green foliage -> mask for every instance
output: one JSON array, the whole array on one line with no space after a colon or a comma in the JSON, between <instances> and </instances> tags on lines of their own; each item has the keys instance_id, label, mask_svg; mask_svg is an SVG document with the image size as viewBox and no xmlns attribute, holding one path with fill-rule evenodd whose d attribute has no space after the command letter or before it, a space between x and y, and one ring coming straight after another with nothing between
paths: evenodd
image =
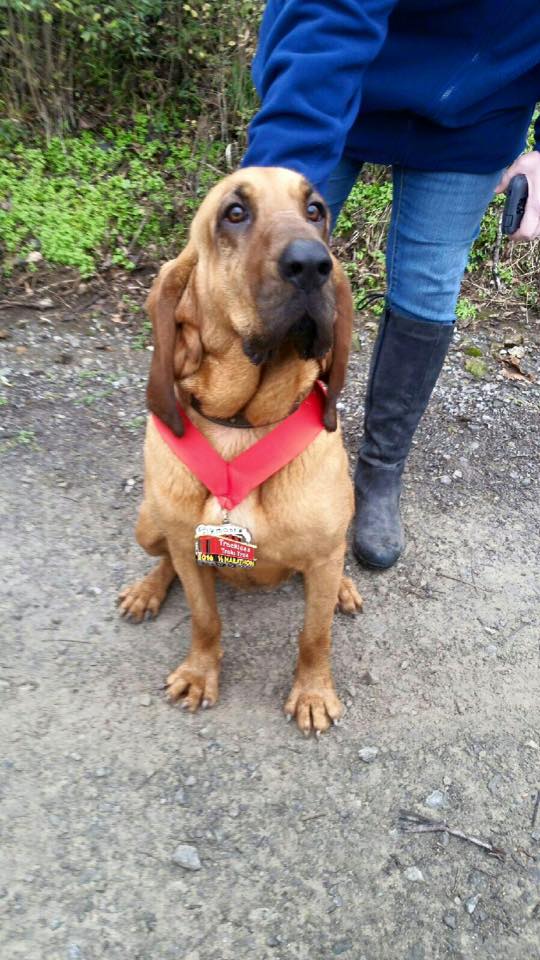
<instances>
[{"instance_id":1,"label":"green foliage","mask_svg":"<svg viewBox=\"0 0 540 960\"><path fill-rule=\"evenodd\" d=\"M392 184L386 171L380 171L376 172L374 168L369 168L367 179L358 179L342 209L335 228L336 237L342 236L351 230L355 225L359 212L364 225L381 225L388 219L392 200Z\"/></svg>"},{"instance_id":2,"label":"green foliage","mask_svg":"<svg viewBox=\"0 0 540 960\"><path fill-rule=\"evenodd\" d=\"M142 327L139 333L133 338L133 347L139 350L143 350L152 343L152 326L149 320L143 320Z\"/></svg>"},{"instance_id":3,"label":"green foliage","mask_svg":"<svg viewBox=\"0 0 540 960\"><path fill-rule=\"evenodd\" d=\"M38 447L35 436L35 431L32 429L21 429L10 439L0 443L0 453L7 452L19 446L30 446L34 449L38 449Z\"/></svg>"},{"instance_id":4,"label":"green foliage","mask_svg":"<svg viewBox=\"0 0 540 960\"><path fill-rule=\"evenodd\" d=\"M458 321L471 321L476 318L478 311L477 306L470 301L467 297L462 296L458 301L456 308L456 317Z\"/></svg>"},{"instance_id":5,"label":"green foliage","mask_svg":"<svg viewBox=\"0 0 540 960\"><path fill-rule=\"evenodd\" d=\"M482 352L481 348L473 344L468 344L470 345L465 346L464 351L465 354L470 357L482 357Z\"/></svg>"},{"instance_id":6,"label":"green foliage","mask_svg":"<svg viewBox=\"0 0 540 960\"><path fill-rule=\"evenodd\" d=\"M196 154L189 143L190 125L157 117L151 126L147 116L139 114L131 130L106 128L100 138L88 132L76 138L52 138L48 144L25 146L19 143L0 160L0 250L6 271L37 247L47 261L78 268L82 276L88 276L104 265L133 266L135 256L141 251L161 257L170 244L180 245L195 206L218 176L224 148L219 142L200 145Z\"/></svg>"},{"instance_id":7,"label":"green foliage","mask_svg":"<svg viewBox=\"0 0 540 960\"><path fill-rule=\"evenodd\" d=\"M240 100L235 106L242 113L249 83L247 66L251 58L263 0L223 0L219 4L194 0L107 0L11 0L0 4L0 113L38 121L47 137L93 123L92 118L120 111L127 113L148 103L181 103L197 112L210 104L223 109L222 124L237 124L239 117L230 115L225 88L228 82L235 83Z\"/></svg>"},{"instance_id":8,"label":"green foliage","mask_svg":"<svg viewBox=\"0 0 540 960\"><path fill-rule=\"evenodd\" d=\"M464 364L465 370L470 374L477 379L482 379L486 377L487 373L487 367L486 363L483 359L473 358L467 358Z\"/></svg>"}]
</instances>

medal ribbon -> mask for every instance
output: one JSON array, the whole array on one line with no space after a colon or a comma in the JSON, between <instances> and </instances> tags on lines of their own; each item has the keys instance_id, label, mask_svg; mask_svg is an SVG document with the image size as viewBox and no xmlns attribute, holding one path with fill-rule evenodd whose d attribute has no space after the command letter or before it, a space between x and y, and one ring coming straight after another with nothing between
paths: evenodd
<instances>
[{"instance_id":1,"label":"medal ribbon","mask_svg":"<svg viewBox=\"0 0 540 960\"><path fill-rule=\"evenodd\" d=\"M221 457L206 438L179 407L185 433L182 437L176 436L167 425L154 415L153 420L160 434L169 447L184 464L218 500L223 509L231 510L248 496L251 491L260 486L271 476L280 470L302 453L323 429L323 416L325 388L318 380L312 391L294 412L276 426L271 431L232 460L227 462Z\"/></svg>"}]
</instances>

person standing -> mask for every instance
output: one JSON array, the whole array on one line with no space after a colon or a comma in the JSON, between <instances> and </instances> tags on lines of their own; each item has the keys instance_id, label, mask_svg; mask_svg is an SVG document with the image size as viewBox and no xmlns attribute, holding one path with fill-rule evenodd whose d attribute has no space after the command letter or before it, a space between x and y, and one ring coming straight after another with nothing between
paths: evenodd
<instances>
[{"instance_id":1,"label":"person standing","mask_svg":"<svg viewBox=\"0 0 540 960\"><path fill-rule=\"evenodd\" d=\"M514 174L526 173L530 191L523 220L513 240L532 240L540 235L540 119L537 123L535 149L522 155L535 106L540 97L540 5L537 0L366 0L269 0L264 12L252 74L262 103L251 125L243 166L285 166L303 174L319 189L331 209L333 224L365 161L392 166L393 202L386 254L387 278L386 307L373 351L365 405L364 430L355 473L356 506L353 547L357 559L368 567L384 569L396 562L405 544L400 512L401 477L416 428L428 404L452 338L459 289L471 247L494 192L503 192Z\"/></svg>"}]
</instances>

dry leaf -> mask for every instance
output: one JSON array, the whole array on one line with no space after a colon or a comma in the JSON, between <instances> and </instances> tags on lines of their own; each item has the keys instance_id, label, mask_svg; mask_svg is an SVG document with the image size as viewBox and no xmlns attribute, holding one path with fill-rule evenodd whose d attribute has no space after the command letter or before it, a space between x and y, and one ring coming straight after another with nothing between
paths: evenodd
<instances>
[{"instance_id":1,"label":"dry leaf","mask_svg":"<svg viewBox=\"0 0 540 960\"><path fill-rule=\"evenodd\" d=\"M509 356L501 359L503 377L510 380L525 382L534 382L534 377L530 374L525 372L521 369L520 360L519 358L513 356Z\"/></svg>"}]
</instances>

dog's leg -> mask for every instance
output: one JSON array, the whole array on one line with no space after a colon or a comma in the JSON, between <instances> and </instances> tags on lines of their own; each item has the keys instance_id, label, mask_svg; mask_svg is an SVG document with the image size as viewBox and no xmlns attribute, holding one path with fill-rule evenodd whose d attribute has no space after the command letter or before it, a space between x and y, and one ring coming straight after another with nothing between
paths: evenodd
<instances>
[{"instance_id":1,"label":"dog's leg","mask_svg":"<svg viewBox=\"0 0 540 960\"><path fill-rule=\"evenodd\" d=\"M119 595L120 615L139 623L145 615L156 616L171 584L175 578L176 573L169 554L167 542L152 516L151 511L145 500L140 509L136 530L136 540L152 556L163 557L150 573L140 580L123 588Z\"/></svg>"},{"instance_id":2,"label":"dog's leg","mask_svg":"<svg viewBox=\"0 0 540 960\"><path fill-rule=\"evenodd\" d=\"M197 566L192 554L174 553L173 558L176 570L182 583L192 618L192 635L191 648L185 661L167 677L168 698L173 702L183 697L182 705L194 713L200 705L204 707L214 705L218 698L219 671L222 652L220 640L221 634L221 623L217 607L215 584L215 573L211 568Z\"/></svg>"},{"instance_id":3,"label":"dog's leg","mask_svg":"<svg viewBox=\"0 0 540 960\"><path fill-rule=\"evenodd\" d=\"M303 629L299 638L299 652L293 688L284 708L287 716L295 716L299 727L307 735L313 729L317 734L327 729L341 714L342 708L335 691L331 673L329 658L331 643L331 627L343 572L343 549L330 557L308 568L304 573L306 604Z\"/></svg>"}]
</instances>

